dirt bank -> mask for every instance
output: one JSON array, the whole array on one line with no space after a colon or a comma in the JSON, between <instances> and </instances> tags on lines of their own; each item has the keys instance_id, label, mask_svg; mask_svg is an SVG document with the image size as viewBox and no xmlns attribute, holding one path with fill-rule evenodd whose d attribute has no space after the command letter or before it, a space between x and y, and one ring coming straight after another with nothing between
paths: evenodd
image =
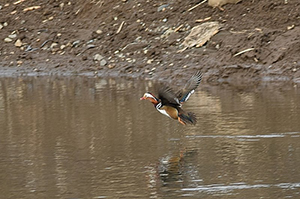
<instances>
[{"instance_id":1,"label":"dirt bank","mask_svg":"<svg viewBox=\"0 0 300 199\"><path fill-rule=\"evenodd\" d=\"M267 81L288 81L300 83L300 2L296 0L244 0L236 4L225 4L222 10L208 6L207 2L193 9L191 8L201 1L169 0L160 1L130 0L106 1L102 0L76 0L61 1L49 0L39 1L27 0L13 1L5 0L0 3L0 57L2 74L17 74L31 72L31 74L79 74L83 73L101 75L128 75L136 77L171 80L175 78L179 82L198 69L204 72L205 81L213 83L227 82L234 83L243 83ZM183 42L190 32L192 28L205 22L219 22L221 29L203 46L198 48L194 47L183 50Z\"/></svg>"}]
</instances>

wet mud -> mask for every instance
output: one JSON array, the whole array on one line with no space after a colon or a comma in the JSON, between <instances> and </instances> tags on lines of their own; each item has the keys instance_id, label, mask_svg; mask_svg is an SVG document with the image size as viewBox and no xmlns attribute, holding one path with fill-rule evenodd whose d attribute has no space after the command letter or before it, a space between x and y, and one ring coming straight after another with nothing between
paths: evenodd
<instances>
[{"instance_id":1,"label":"wet mud","mask_svg":"<svg viewBox=\"0 0 300 199\"><path fill-rule=\"evenodd\" d=\"M221 7L212 8L206 2L196 7L201 1L166 0L162 1L124 0L118 1L89 0L69 1L11 1L5 0L0 3L0 70L2 75L47 75L51 74L66 75L75 75L124 76L128 77L181 82L186 80L195 70L201 70L204 74L204 81L214 84L226 83L235 84L244 84L264 82L300 82L300 2L296 0L262 0L240 1L236 4L226 4ZM221 26L218 33L213 36L201 47L193 47L185 49L182 44L193 28L205 22L218 22Z\"/></svg>"}]
</instances>

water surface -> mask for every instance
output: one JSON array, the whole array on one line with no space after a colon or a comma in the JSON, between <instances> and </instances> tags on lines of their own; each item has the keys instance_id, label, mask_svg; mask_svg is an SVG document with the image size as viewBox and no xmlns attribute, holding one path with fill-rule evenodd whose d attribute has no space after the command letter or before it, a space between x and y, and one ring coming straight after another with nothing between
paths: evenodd
<instances>
[{"instance_id":1,"label":"water surface","mask_svg":"<svg viewBox=\"0 0 300 199\"><path fill-rule=\"evenodd\" d=\"M18 78L0 78L0 186L1 198L183 198L297 198L300 193L300 122L300 89L294 86L283 89L263 87L250 92L243 91L231 88L202 86L183 107L196 113L198 117L197 126L184 126L158 113L149 102L138 100L146 90L152 90L153 83L147 82L78 77L20 77Z\"/></svg>"}]
</instances>

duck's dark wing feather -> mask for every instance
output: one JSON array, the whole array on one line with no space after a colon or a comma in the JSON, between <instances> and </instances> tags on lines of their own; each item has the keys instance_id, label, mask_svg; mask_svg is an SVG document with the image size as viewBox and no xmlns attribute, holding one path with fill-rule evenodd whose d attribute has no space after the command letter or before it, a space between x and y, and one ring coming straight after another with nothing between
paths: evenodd
<instances>
[{"instance_id":1,"label":"duck's dark wing feather","mask_svg":"<svg viewBox=\"0 0 300 199\"><path fill-rule=\"evenodd\" d=\"M189 124L195 125L197 121L196 116L193 112L186 112L182 109L180 107L176 110L178 110L178 117L180 117L180 118L184 123Z\"/></svg>"},{"instance_id":2,"label":"duck's dark wing feather","mask_svg":"<svg viewBox=\"0 0 300 199\"><path fill-rule=\"evenodd\" d=\"M180 103L187 101L191 94L193 94L195 89L198 87L201 81L202 77L202 73L199 71L196 72L188 81L183 88L176 93L176 97L178 98Z\"/></svg>"},{"instance_id":3,"label":"duck's dark wing feather","mask_svg":"<svg viewBox=\"0 0 300 199\"><path fill-rule=\"evenodd\" d=\"M164 86L160 88L159 87L158 93L158 97L161 101L162 105L168 105L173 107L177 107L181 105L180 104L179 100L176 96L175 94L170 87Z\"/></svg>"}]
</instances>

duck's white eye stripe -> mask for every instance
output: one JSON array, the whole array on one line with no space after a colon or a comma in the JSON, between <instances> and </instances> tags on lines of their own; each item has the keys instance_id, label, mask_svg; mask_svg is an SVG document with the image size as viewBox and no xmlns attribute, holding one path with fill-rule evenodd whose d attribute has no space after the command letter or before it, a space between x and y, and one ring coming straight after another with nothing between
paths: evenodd
<instances>
[{"instance_id":1,"label":"duck's white eye stripe","mask_svg":"<svg viewBox=\"0 0 300 199\"><path fill-rule=\"evenodd\" d=\"M148 97L153 98L153 96L151 94L147 93L145 93L145 97Z\"/></svg>"}]
</instances>

